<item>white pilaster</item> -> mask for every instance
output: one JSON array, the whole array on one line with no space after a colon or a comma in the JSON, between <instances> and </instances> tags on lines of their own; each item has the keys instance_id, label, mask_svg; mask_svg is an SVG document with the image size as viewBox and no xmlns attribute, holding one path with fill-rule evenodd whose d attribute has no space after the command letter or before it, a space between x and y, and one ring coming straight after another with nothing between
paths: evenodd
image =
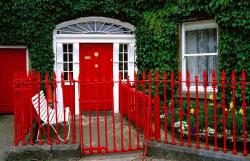
<instances>
[{"instance_id":1,"label":"white pilaster","mask_svg":"<svg viewBox=\"0 0 250 161\"><path fill-rule=\"evenodd\" d=\"M114 82L113 93L113 99L114 111L115 113L119 113L119 43L114 43L113 46L113 78Z\"/></svg>"},{"instance_id":2,"label":"white pilaster","mask_svg":"<svg viewBox=\"0 0 250 161\"><path fill-rule=\"evenodd\" d=\"M80 53L79 55L79 43L73 43L73 78L74 80L78 80L79 72L79 67L80 69L79 62L80 58L79 57ZM75 86L75 110L76 114L79 114L80 109L79 108L79 93L78 88L79 90L78 85L79 85L76 81Z\"/></svg>"},{"instance_id":3,"label":"white pilaster","mask_svg":"<svg viewBox=\"0 0 250 161\"><path fill-rule=\"evenodd\" d=\"M128 52L129 50L128 55L128 64L129 62L128 67L128 74L131 82L132 81L134 80L135 62L135 45L134 43L130 43L128 47Z\"/></svg>"},{"instance_id":4,"label":"white pilaster","mask_svg":"<svg viewBox=\"0 0 250 161\"><path fill-rule=\"evenodd\" d=\"M56 71L57 81L61 81L61 74L63 71L63 47L62 43L56 43L56 53L57 51L56 58ZM56 96L57 98L57 102L58 108L62 108L63 107L62 92L61 83L57 83L57 91L56 89L57 94Z\"/></svg>"}]
</instances>

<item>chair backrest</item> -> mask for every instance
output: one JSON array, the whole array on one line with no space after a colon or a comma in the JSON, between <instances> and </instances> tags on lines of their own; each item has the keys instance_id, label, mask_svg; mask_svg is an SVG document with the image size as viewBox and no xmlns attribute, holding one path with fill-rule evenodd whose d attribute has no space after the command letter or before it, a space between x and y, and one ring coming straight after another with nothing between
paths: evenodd
<instances>
[{"instance_id":1,"label":"chair backrest","mask_svg":"<svg viewBox=\"0 0 250 161\"><path fill-rule=\"evenodd\" d=\"M40 112L40 119L45 123L47 123L47 101L45 97L44 93L41 89L40 94L40 101L39 99L39 95L38 93L32 97L32 103L37 113L38 116L39 114L39 110ZM50 109L49 110L51 113Z\"/></svg>"},{"instance_id":2,"label":"chair backrest","mask_svg":"<svg viewBox=\"0 0 250 161\"><path fill-rule=\"evenodd\" d=\"M40 118L44 123L48 123L47 118L48 117L47 110L49 110L49 123L51 124L55 124L56 122L56 111L55 109L47 108L47 101L44 93L41 89L40 94L40 100L37 98L39 98L39 94L34 95L32 98L32 103L38 115L39 115L39 107L40 109ZM64 121L64 113L63 108L59 108L58 110L57 108L57 122L59 123ZM67 121L69 120L69 109L68 106L65 110L65 116L66 114L65 121ZM39 105L39 100L40 102L40 108Z\"/></svg>"}]
</instances>

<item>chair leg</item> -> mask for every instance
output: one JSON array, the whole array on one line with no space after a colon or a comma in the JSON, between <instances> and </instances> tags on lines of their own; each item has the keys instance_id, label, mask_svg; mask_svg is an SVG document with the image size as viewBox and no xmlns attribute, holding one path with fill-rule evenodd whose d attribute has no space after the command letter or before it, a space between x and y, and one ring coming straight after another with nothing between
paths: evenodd
<instances>
[{"instance_id":1,"label":"chair leg","mask_svg":"<svg viewBox=\"0 0 250 161\"><path fill-rule=\"evenodd\" d=\"M36 141L38 135L39 129L38 131L39 127L38 129L38 123L35 121L33 121L32 126L33 132L33 136L29 136L32 137L33 142L37 142Z\"/></svg>"},{"instance_id":2,"label":"chair leg","mask_svg":"<svg viewBox=\"0 0 250 161\"><path fill-rule=\"evenodd\" d=\"M59 140L63 142L65 140L63 139L62 139L58 132L56 130L54 126L50 124L50 125L56 134L57 135L58 135ZM70 135L70 122L69 120L67 124L68 126L68 134L66 138L67 141Z\"/></svg>"},{"instance_id":3,"label":"chair leg","mask_svg":"<svg viewBox=\"0 0 250 161\"><path fill-rule=\"evenodd\" d=\"M39 138L40 132L39 134L40 130L39 129L43 130L43 128L45 124L44 122L43 125L42 123L38 129L37 136L35 137L37 137L36 141L39 142ZM42 139L41 141L43 141ZM45 132L46 132L46 131L45 130Z\"/></svg>"}]
</instances>

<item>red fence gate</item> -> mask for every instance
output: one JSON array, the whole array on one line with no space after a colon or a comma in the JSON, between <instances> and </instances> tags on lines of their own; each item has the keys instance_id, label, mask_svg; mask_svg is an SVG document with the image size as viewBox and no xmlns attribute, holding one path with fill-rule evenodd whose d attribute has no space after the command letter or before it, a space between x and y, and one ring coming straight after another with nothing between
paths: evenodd
<instances>
[{"instance_id":1,"label":"red fence gate","mask_svg":"<svg viewBox=\"0 0 250 161\"><path fill-rule=\"evenodd\" d=\"M135 120L129 117L128 113L130 113L129 109L135 108L134 100L127 99L127 109L122 109L123 104L120 104L120 113L118 114L114 113L113 102L110 104L109 100L103 99L98 99L94 102L90 102L91 104L92 110L90 111L81 110L79 118L80 128L80 142L83 154L109 153L118 152L124 152L136 150L141 150L143 146L143 136L139 126L134 122ZM95 87L113 87L114 83L118 83L120 82L106 81L105 80L99 81L97 80L93 82L79 82L80 86ZM105 98L106 92L106 88L101 89L95 93L95 98ZM80 109L88 109L88 100L80 99L80 101L86 102L85 107ZM101 106L103 108L97 108ZM129 103L128 101L133 101ZM132 122L134 125L133 127Z\"/></svg>"}]
</instances>

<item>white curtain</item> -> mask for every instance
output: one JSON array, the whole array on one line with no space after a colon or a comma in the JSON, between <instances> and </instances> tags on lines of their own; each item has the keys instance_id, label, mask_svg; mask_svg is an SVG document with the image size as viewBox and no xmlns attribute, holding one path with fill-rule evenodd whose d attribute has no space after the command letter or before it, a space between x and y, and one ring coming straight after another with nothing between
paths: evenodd
<instances>
[{"instance_id":1,"label":"white curtain","mask_svg":"<svg viewBox=\"0 0 250 161\"><path fill-rule=\"evenodd\" d=\"M199 80L203 80L203 71L205 70L207 71L208 79L210 82L212 79L212 71L215 70L216 72L216 66L217 56L213 55L209 56L199 56L200 53L216 53L217 51L216 46L217 40L216 29L202 29L204 30L199 30L187 31L186 34L186 54L197 54L197 56L187 56L186 59L186 63L187 69L190 73L191 80L194 81L196 75L198 76ZM194 85L194 83L191 84Z\"/></svg>"}]
</instances>

